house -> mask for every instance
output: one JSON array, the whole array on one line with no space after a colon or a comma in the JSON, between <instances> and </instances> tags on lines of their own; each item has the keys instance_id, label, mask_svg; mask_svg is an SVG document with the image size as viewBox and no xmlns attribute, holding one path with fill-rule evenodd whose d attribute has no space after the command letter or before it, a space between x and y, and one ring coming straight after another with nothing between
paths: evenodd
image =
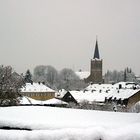
<instances>
[{"instance_id":1,"label":"house","mask_svg":"<svg viewBox=\"0 0 140 140\"><path fill-rule=\"evenodd\" d=\"M24 85L21 89L21 94L24 96L26 96L36 100L40 100L42 101L54 98L55 96L55 91L48 87L44 84L39 82L40 83L26 83L25 86Z\"/></svg>"},{"instance_id":2,"label":"house","mask_svg":"<svg viewBox=\"0 0 140 140\"><path fill-rule=\"evenodd\" d=\"M118 105L122 105L128 107L126 108L130 108L138 102L140 101L140 89L139 87L135 85L135 87L133 84L131 85L126 82L126 87L123 87L123 86L119 89L114 90L112 93L107 96L105 102L113 102L117 104Z\"/></svg>"},{"instance_id":3,"label":"house","mask_svg":"<svg viewBox=\"0 0 140 140\"><path fill-rule=\"evenodd\" d=\"M139 101L140 101L140 86L133 82L118 82L120 83L112 84L92 84L87 87L86 90L90 91L94 91L93 92L98 94L99 92L99 96L100 95L104 98L104 102L107 103L116 103L118 105L123 105L128 107L126 108L129 108L135 104Z\"/></svg>"},{"instance_id":4,"label":"house","mask_svg":"<svg viewBox=\"0 0 140 140\"><path fill-rule=\"evenodd\" d=\"M101 103L105 104L112 103L118 105L124 106L128 108L129 108L135 104L139 101L140 101L140 86L133 82L118 82L120 83L112 84L91 84L86 88L84 90L78 91L71 91L63 93L63 96L60 91L59 96L62 100L66 102L70 102L79 103L79 104L86 101L87 102L90 104L101 104Z\"/></svg>"},{"instance_id":5,"label":"house","mask_svg":"<svg viewBox=\"0 0 140 140\"><path fill-rule=\"evenodd\" d=\"M65 102L71 103L72 102L76 104L77 104L77 101L69 91L67 91L67 93L63 96L61 100Z\"/></svg>"}]
</instances>

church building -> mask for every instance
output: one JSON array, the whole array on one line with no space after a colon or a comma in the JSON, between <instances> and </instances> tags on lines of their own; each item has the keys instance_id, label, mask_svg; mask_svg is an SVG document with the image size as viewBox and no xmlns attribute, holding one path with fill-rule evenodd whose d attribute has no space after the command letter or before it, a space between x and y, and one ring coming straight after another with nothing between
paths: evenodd
<instances>
[{"instance_id":1,"label":"church building","mask_svg":"<svg viewBox=\"0 0 140 140\"><path fill-rule=\"evenodd\" d=\"M96 40L95 49L93 58L91 59L90 74L85 80L86 83L90 83L91 82L95 84L98 83L102 83L103 82L102 73L102 59L100 57L98 45L98 42L96 38Z\"/></svg>"}]
</instances>

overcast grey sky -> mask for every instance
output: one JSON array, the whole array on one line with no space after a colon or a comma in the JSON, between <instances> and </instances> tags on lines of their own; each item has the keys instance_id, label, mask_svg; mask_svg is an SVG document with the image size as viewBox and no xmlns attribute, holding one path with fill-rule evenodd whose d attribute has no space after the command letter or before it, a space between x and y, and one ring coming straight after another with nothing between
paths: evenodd
<instances>
[{"instance_id":1,"label":"overcast grey sky","mask_svg":"<svg viewBox=\"0 0 140 140\"><path fill-rule=\"evenodd\" d=\"M139 61L140 45L140 0L0 0L0 64L9 65L13 66L17 72L24 72L28 69L32 70L37 65L51 65L60 70L65 67L74 69L75 71L80 69L85 70L89 70L90 66L90 60L93 56L96 37L97 34L98 36L100 55L103 60L103 69L105 73L107 69L114 70L114 69L121 70L128 66L137 74L140 74L140 65Z\"/></svg>"}]
</instances>

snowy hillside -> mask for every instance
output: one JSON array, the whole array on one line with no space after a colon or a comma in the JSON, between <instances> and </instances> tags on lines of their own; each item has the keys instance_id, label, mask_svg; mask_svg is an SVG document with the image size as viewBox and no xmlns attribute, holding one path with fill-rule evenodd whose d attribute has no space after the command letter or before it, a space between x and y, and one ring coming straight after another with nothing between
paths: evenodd
<instances>
[{"instance_id":1,"label":"snowy hillside","mask_svg":"<svg viewBox=\"0 0 140 140\"><path fill-rule=\"evenodd\" d=\"M89 140L119 140L117 139L124 140L140 140L140 130L139 132L140 124L140 113L135 114L127 113L106 112L86 110L68 109L61 108L45 107L6 107L4 108L0 108L0 128L4 127L19 128L23 128L30 129L33 131L17 130L8 130L0 129L0 140L20 140L18 139L27 140L27 139L34 140Z\"/></svg>"}]
</instances>

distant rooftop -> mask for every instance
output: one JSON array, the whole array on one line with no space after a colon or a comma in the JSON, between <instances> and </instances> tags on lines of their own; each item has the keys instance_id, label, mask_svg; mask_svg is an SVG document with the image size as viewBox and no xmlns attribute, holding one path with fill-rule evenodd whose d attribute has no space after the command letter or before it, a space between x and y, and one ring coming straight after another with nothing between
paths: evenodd
<instances>
[{"instance_id":1,"label":"distant rooftop","mask_svg":"<svg viewBox=\"0 0 140 140\"><path fill-rule=\"evenodd\" d=\"M133 82L118 82L120 83L112 84L91 84L83 90L79 91L69 91L71 94L79 103L83 101L96 102L104 102L106 97L108 100L109 98L116 99L114 98L119 99L126 99L130 97L136 93L140 91L140 86ZM64 92L60 91L58 95L60 96L58 97L63 97L66 93L66 91L64 95ZM135 85L136 89L134 91L134 87ZM120 87L121 84L121 89Z\"/></svg>"},{"instance_id":2,"label":"distant rooftop","mask_svg":"<svg viewBox=\"0 0 140 140\"><path fill-rule=\"evenodd\" d=\"M87 78L90 74L90 72L86 71L79 71L74 73L76 73L76 74L81 80Z\"/></svg>"},{"instance_id":3,"label":"distant rooftop","mask_svg":"<svg viewBox=\"0 0 140 140\"><path fill-rule=\"evenodd\" d=\"M25 83L27 84L21 88L21 92L54 92L54 90L53 90L45 85L46 84L40 83L31 83L33 84L29 83Z\"/></svg>"}]
</instances>

